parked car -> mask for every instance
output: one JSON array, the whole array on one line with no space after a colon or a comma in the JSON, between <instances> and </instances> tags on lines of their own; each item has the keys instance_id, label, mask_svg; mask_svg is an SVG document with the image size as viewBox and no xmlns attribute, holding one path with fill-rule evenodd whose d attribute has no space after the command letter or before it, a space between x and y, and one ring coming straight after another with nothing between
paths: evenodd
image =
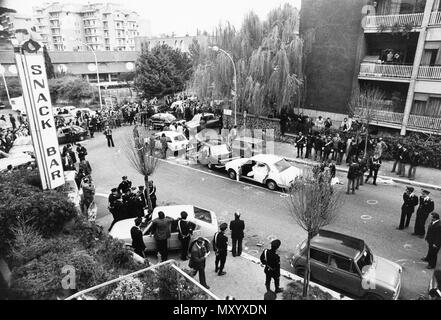
<instances>
[{"instance_id":1,"label":"parked car","mask_svg":"<svg viewBox=\"0 0 441 320\"><path fill-rule=\"evenodd\" d=\"M88 131L81 127L74 125L70 125L72 126L67 126L61 127L57 129L57 134L58 140L60 144L70 143L72 138L75 141L82 141L86 139L88 134Z\"/></svg>"},{"instance_id":2,"label":"parked car","mask_svg":"<svg viewBox=\"0 0 441 320\"><path fill-rule=\"evenodd\" d=\"M202 142L197 154L199 162L205 165L206 164L210 170L217 169L225 168L226 163L239 158L233 158L233 154L226 143L221 144L215 143L213 140L208 142Z\"/></svg>"},{"instance_id":3,"label":"parked car","mask_svg":"<svg viewBox=\"0 0 441 320\"><path fill-rule=\"evenodd\" d=\"M182 134L177 132L171 131L163 131L155 134L155 149L161 149L162 147L160 139L163 133L166 136L168 148L173 152L175 156L177 156L179 152L179 151L188 149L189 143L189 142L186 137ZM150 140L146 140L147 144Z\"/></svg>"},{"instance_id":4,"label":"parked car","mask_svg":"<svg viewBox=\"0 0 441 320\"><path fill-rule=\"evenodd\" d=\"M75 180L76 175L76 171L71 170L69 171L64 171L65 182L64 191L70 201L74 204L78 211L80 211L80 196L78 187Z\"/></svg>"},{"instance_id":5,"label":"parked car","mask_svg":"<svg viewBox=\"0 0 441 320\"><path fill-rule=\"evenodd\" d=\"M312 280L325 286L353 297L367 299L397 299L400 293L401 283L402 267L395 263L384 258L374 255L363 240L339 233L322 229L316 236L312 238L310 245L310 275ZM300 276L304 275L306 262L306 239L296 248L296 252L291 260L291 265L294 269L295 273Z\"/></svg>"},{"instance_id":6,"label":"parked car","mask_svg":"<svg viewBox=\"0 0 441 320\"><path fill-rule=\"evenodd\" d=\"M35 151L33 145L32 140L30 135L26 136L23 136L19 137L13 142L13 146L12 147L9 151L8 153L11 155L24 153L30 155L33 159L35 156Z\"/></svg>"},{"instance_id":7,"label":"parked car","mask_svg":"<svg viewBox=\"0 0 441 320\"><path fill-rule=\"evenodd\" d=\"M267 186L270 190L274 190L278 188L289 189L296 177L302 174L302 170L292 165L285 159L279 156L270 154L260 154L249 158L241 158L226 163L225 168L230 178L236 181L237 177L254 181Z\"/></svg>"},{"instance_id":8,"label":"parked car","mask_svg":"<svg viewBox=\"0 0 441 320\"><path fill-rule=\"evenodd\" d=\"M166 113L158 113L149 118L150 124L153 128L155 130L163 130L165 126L169 126L172 122L176 121L176 119L172 114Z\"/></svg>"},{"instance_id":9,"label":"parked car","mask_svg":"<svg viewBox=\"0 0 441 320\"><path fill-rule=\"evenodd\" d=\"M176 250L181 248L181 244L178 238L178 232L177 219L180 218L180 212L185 211L188 215L187 220L193 222L196 226L192 236L193 240L194 239L200 236L211 239L216 231L218 230L218 224L216 215L214 212L191 205L176 205L172 206L161 206L155 208L152 214L152 219L158 218L158 212L160 211L164 212L165 216L173 219L173 223L171 225L171 236L168 240L168 248L171 250ZM115 238L124 241L125 244L131 246L132 242L130 230L135 224L135 218L131 218L116 222L110 231L110 235ZM152 233L151 232L152 223L151 220L143 230L143 238L147 251L156 251L156 244Z\"/></svg>"},{"instance_id":10,"label":"parked car","mask_svg":"<svg viewBox=\"0 0 441 320\"><path fill-rule=\"evenodd\" d=\"M31 163L35 162L35 159L33 158L29 155L25 153L9 154L2 151L0 151L0 172L5 171L6 171L8 166L12 165L13 168L17 168L26 167Z\"/></svg>"},{"instance_id":11,"label":"parked car","mask_svg":"<svg viewBox=\"0 0 441 320\"><path fill-rule=\"evenodd\" d=\"M196 128L197 132L201 131L201 130L210 128L212 129L216 129L220 127L220 118L216 116L212 113L199 113L195 115L194 115L193 119L187 122L186 121L186 125L190 130Z\"/></svg>"}]
</instances>

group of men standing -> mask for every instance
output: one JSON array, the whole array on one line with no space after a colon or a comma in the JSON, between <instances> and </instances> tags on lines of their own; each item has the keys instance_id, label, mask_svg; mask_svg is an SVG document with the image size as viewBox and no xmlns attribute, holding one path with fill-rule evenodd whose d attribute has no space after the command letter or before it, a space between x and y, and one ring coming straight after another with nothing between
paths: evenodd
<instances>
[{"instance_id":1,"label":"group of men standing","mask_svg":"<svg viewBox=\"0 0 441 320\"><path fill-rule=\"evenodd\" d=\"M428 252L421 260L428 262L427 269L433 269L436 267L437 259L437 255L441 245L441 228L440 217L438 213L434 212L435 206L434 201L429 197L430 192L426 190L422 189L419 199L417 195L415 195L413 187L408 186L403 194L403 204L401 210L401 216L399 225L396 229L401 230L409 227L411 217L417 205L418 205L415 222L414 231L412 234L421 238L425 238L428 244ZM432 221L428 224L427 234L426 232L425 225L430 213L432 217Z\"/></svg>"}]
</instances>

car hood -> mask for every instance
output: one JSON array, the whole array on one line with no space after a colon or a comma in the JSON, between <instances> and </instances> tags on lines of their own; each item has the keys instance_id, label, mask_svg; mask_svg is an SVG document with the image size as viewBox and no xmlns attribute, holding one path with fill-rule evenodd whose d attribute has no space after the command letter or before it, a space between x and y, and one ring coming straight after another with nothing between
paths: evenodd
<instances>
[{"instance_id":1,"label":"car hood","mask_svg":"<svg viewBox=\"0 0 441 320\"><path fill-rule=\"evenodd\" d=\"M401 278L401 266L393 262L381 257L375 256L374 261L372 266L369 270L364 276L367 279L371 279L375 280L375 283L382 286L392 290L396 288Z\"/></svg>"},{"instance_id":2,"label":"car hood","mask_svg":"<svg viewBox=\"0 0 441 320\"><path fill-rule=\"evenodd\" d=\"M287 169L281 172L280 175L281 180L284 185L287 185L291 183L296 177L301 175L302 174L302 170L296 167L292 166Z\"/></svg>"}]
</instances>

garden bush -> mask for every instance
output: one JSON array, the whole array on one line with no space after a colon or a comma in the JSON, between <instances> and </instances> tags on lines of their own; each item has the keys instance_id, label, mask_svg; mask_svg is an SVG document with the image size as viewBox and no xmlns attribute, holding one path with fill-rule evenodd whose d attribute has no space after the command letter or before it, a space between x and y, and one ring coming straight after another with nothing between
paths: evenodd
<instances>
[{"instance_id":1,"label":"garden bush","mask_svg":"<svg viewBox=\"0 0 441 320\"><path fill-rule=\"evenodd\" d=\"M309 286L308 297L306 298L303 297L303 283L299 280L288 283L284 290L283 295L283 300L333 300L334 298L328 293L323 291L317 287L313 286Z\"/></svg>"},{"instance_id":2,"label":"garden bush","mask_svg":"<svg viewBox=\"0 0 441 320\"><path fill-rule=\"evenodd\" d=\"M142 300L144 288L144 284L138 279L132 277L128 277L118 283L117 287L106 297L106 300Z\"/></svg>"}]
</instances>

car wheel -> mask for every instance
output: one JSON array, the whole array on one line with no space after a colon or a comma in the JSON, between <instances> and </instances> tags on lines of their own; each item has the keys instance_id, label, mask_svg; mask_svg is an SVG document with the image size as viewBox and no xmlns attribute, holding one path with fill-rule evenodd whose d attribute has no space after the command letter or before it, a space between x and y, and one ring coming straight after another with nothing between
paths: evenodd
<instances>
[{"instance_id":1,"label":"car wheel","mask_svg":"<svg viewBox=\"0 0 441 320\"><path fill-rule=\"evenodd\" d=\"M236 180L236 172L234 170L230 169L228 172L229 176L232 180Z\"/></svg>"},{"instance_id":2,"label":"car wheel","mask_svg":"<svg viewBox=\"0 0 441 320\"><path fill-rule=\"evenodd\" d=\"M177 157L178 155L178 151L174 151L174 157Z\"/></svg>"},{"instance_id":3,"label":"car wheel","mask_svg":"<svg viewBox=\"0 0 441 320\"><path fill-rule=\"evenodd\" d=\"M210 161L208 164L208 169L213 170L214 168L212 163Z\"/></svg>"},{"instance_id":4,"label":"car wheel","mask_svg":"<svg viewBox=\"0 0 441 320\"><path fill-rule=\"evenodd\" d=\"M274 190L277 188L277 184L272 180L268 180L266 183L266 186L269 188L267 189Z\"/></svg>"},{"instance_id":5,"label":"car wheel","mask_svg":"<svg viewBox=\"0 0 441 320\"><path fill-rule=\"evenodd\" d=\"M382 300L384 299L379 296L375 294L369 293L365 295L364 299L367 300Z\"/></svg>"},{"instance_id":6,"label":"car wheel","mask_svg":"<svg viewBox=\"0 0 441 320\"><path fill-rule=\"evenodd\" d=\"M80 136L79 139L81 141L85 140L85 137L84 136Z\"/></svg>"}]
</instances>

